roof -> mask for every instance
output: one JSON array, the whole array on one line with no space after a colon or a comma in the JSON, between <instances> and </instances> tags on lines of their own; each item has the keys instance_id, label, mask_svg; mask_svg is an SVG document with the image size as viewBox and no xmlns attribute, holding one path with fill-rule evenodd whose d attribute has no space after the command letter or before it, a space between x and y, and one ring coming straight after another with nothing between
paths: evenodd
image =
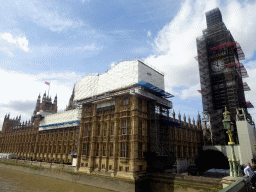
<instances>
[{"instance_id":1,"label":"roof","mask_svg":"<svg viewBox=\"0 0 256 192\"><path fill-rule=\"evenodd\" d=\"M41 131L51 129L65 128L67 127L78 126L80 125L81 113L81 109L73 109L75 110L70 110L59 113L57 113L45 116L43 120L40 122L39 127L39 131Z\"/></svg>"},{"instance_id":2,"label":"roof","mask_svg":"<svg viewBox=\"0 0 256 192\"><path fill-rule=\"evenodd\" d=\"M164 85L164 78L163 74L157 71L151 67L137 60L132 61L124 61L114 66L109 70L105 73L100 75L87 75L76 84L75 89L75 96L73 100L78 101L89 98L116 90L132 86L141 81L145 81L150 83L156 87L160 89L164 90L165 86Z\"/></svg>"},{"instance_id":3,"label":"roof","mask_svg":"<svg viewBox=\"0 0 256 192\"><path fill-rule=\"evenodd\" d=\"M149 83L144 81L141 81L138 83L137 84L142 86L145 87L145 88L157 93L165 97L166 98L171 98L175 96L171 94L167 92L166 92L163 90Z\"/></svg>"}]
</instances>

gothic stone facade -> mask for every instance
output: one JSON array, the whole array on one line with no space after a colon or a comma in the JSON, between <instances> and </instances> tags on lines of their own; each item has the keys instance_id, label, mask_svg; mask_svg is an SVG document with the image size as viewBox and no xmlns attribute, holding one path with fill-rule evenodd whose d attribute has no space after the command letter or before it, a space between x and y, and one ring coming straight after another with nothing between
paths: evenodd
<instances>
[{"instance_id":1,"label":"gothic stone facade","mask_svg":"<svg viewBox=\"0 0 256 192\"><path fill-rule=\"evenodd\" d=\"M147 171L147 163L143 152L151 151L159 153L163 152L173 152L178 160L186 159L190 163L194 163L196 157L201 147L202 136L200 120L195 126L195 121L186 123L186 120L182 122L179 114L179 120L175 119L175 113L173 118L170 118L167 108L160 106L162 112L156 113L154 101L147 98L136 95L128 94L124 94L113 97L111 100L101 100L98 102L89 102L83 104L81 121L79 138L78 159L77 165L80 171L89 173L96 171L114 176L126 177L134 179L138 173ZM167 125L163 128L159 127L158 139L156 135L156 127L159 123L161 114L164 119L179 123L182 126ZM163 116L162 111L165 111Z\"/></svg>"},{"instance_id":2,"label":"gothic stone facade","mask_svg":"<svg viewBox=\"0 0 256 192\"><path fill-rule=\"evenodd\" d=\"M202 135L200 121L198 120L195 126L195 120L186 122L186 117L182 122L179 114L178 120L169 116L168 108L161 106L156 106L153 100L134 94L123 94L115 96L110 100L103 100L96 102L88 102L82 105L82 110L80 126L75 126L39 131L39 125L43 117L39 115L33 116L32 121L21 123L19 117L12 119L7 115L4 120L3 128L0 134L0 153L15 153L21 158L31 158L41 160L57 162L66 161L72 162L72 153L77 155L77 165L78 171L90 173L95 171L115 176L119 176L134 179L137 173L145 172L147 168L147 163L144 156L144 152L151 151L159 153L170 151L174 153L177 159L187 159L189 163L194 163L196 157L201 147ZM162 130L160 125L157 131L156 127L161 118L167 120L179 123L181 126L171 125L166 125ZM48 102L48 106L52 108Z\"/></svg>"}]
</instances>

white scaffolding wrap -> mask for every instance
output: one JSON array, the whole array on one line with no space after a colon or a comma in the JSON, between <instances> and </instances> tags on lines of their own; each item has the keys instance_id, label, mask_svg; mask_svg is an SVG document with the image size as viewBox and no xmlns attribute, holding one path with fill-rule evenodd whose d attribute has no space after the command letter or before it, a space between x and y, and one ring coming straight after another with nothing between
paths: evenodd
<instances>
[{"instance_id":1,"label":"white scaffolding wrap","mask_svg":"<svg viewBox=\"0 0 256 192\"><path fill-rule=\"evenodd\" d=\"M125 61L121 62L113 67L105 73L100 75L90 75L86 76L76 84L75 89L75 96L74 100L81 100L87 98L107 92L118 89L130 86L140 82L141 81L145 81L163 90L164 90L164 75L158 72L140 61L136 60L134 61Z\"/></svg>"},{"instance_id":2,"label":"white scaffolding wrap","mask_svg":"<svg viewBox=\"0 0 256 192\"><path fill-rule=\"evenodd\" d=\"M41 121L40 122L39 127L39 131L43 131L44 130L62 128L75 126L79 126L81 117L81 109L73 109L75 110L70 110L59 113L57 113L45 116L43 120Z\"/></svg>"}]
</instances>

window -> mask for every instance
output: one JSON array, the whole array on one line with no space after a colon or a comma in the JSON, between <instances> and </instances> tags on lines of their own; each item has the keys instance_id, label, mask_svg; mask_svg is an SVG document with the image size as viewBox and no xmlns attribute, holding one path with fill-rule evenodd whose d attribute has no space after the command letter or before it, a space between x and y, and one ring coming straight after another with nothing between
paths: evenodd
<instances>
[{"instance_id":1,"label":"window","mask_svg":"<svg viewBox=\"0 0 256 192\"><path fill-rule=\"evenodd\" d=\"M141 158L142 158L142 142L139 142L138 145L138 157Z\"/></svg>"},{"instance_id":2,"label":"window","mask_svg":"<svg viewBox=\"0 0 256 192\"><path fill-rule=\"evenodd\" d=\"M122 171L123 170L123 166L119 166L119 171Z\"/></svg>"},{"instance_id":3,"label":"window","mask_svg":"<svg viewBox=\"0 0 256 192\"><path fill-rule=\"evenodd\" d=\"M88 151L89 145L90 144L87 143L83 144L83 150L82 155L88 156Z\"/></svg>"},{"instance_id":4,"label":"window","mask_svg":"<svg viewBox=\"0 0 256 192\"><path fill-rule=\"evenodd\" d=\"M110 146L110 156L113 156L113 143L111 143Z\"/></svg>"},{"instance_id":5,"label":"window","mask_svg":"<svg viewBox=\"0 0 256 192\"><path fill-rule=\"evenodd\" d=\"M155 113L160 114L160 107L156 105L155 108Z\"/></svg>"},{"instance_id":6,"label":"window","mask_svg":"<svg viewBox=\"0 0 256 192\"><path fill-rule=\"evenodd\" d=\"M139 171L142 172L143 168L143 166L141 164L139 167Z\"/></svg>"},{"instance_id":7,"label":"window","mask_svg":"<svg viewBox=\"0 0 256 192\"><path fill-rule=\"evenodd\" d=\"M106 143L104 143L103 146L103 156L106 156Z\"/></svg>"},{"instance_id":8,"label":"window","mask_svg":"<svg viewBox=\"0 0 256 192\"><path fill-rule=\"evenodd\" d=\"M96 156L99 156L99 143L97 143L96 146Z\"/></svg>"},{"instance_id":9,"label":"window","mask_svg":"<svg viewBox=\"0 0 256 192\"><path fill-rule=\"evenodd\" d=\"M129 171L129 167L126 167L125 170L127 173Z\"/></svg>"},{"instance_id":10,"label":"window","mask_svg":"<svg viewBox=\"0 0 256 192\"><path fill-rule=\"evenodd\" d=\"M124 119L122 122L122 133L120 134L124 135L129 134L129 120L128 119Z\"/></svg>"},{"instance_id":11,"label":"window","mask_svg":"<svg viewBox=\"0 0 256 192\"><path fill-rule=\"evenodd\" d=\"M107 136L107 123L105 123L104 130L104 136Z\"/></svg>"},{"instance_id":12,"label":"window","mask_svg":"<svg viewBox=\"0 0 256 192\"><path fill-rule=\"evenodd\" d=\"M114 135L114 123L112 123L111 126L111 135Z\"/></svg>"},{"instance_id":13,"label":"window","mask_svg":"<svg viewBox=\"0 0 256 192\"><path fill-rule=\"evenodd\" d=\"M128 157L128 143L121 143L121 157Z\"/></svg>"},{"instance_id":14,"label":"window","mask_svg":"<svg viewBox=\"0 0 256 192\"><path fill-rule=\"evenodd\" d=\"M142 136L142 122L143 121L139 120L138 129L138 135L141 136Z\"/></svg>"},{"instance_id":15,"label":"window","mask_svg":"<svg viewBox=\"0 0 256 192\"><path fill-rule=\"evenodd\" d=\"M129 103L129 99L128 98L124 98L123 103L124 106L127 106Z\"/></svg>"},{"instance_id":16,"label":"window","mask_svg":"<svg viewBox=\"0 0 256 192\"><path fill-rule=\"evenodd\" d=\"M167 114L168 110L169 109L163 108L162 108L162 115L167 116L168 112Z\"/></svg>"},{"instance_id":17,"label":"window","mask_svg":"<svg viewBox=\"0 0 256 192\"><path fill-rule=\"evenodd\" d=\"M98 136L100 136L100 123L98 126Z\"/></svg>"},{"instance_id":18,"label":"window","mask_svg":"<svg viewBox=\"0 0 256 192\"><path fill-rule=\"evenodd\" d=\"M109 165L109 170L112 170L112 165Z\"/></svg>"},{"instance_id":19,"label":"window","mask_svg":"<svg viewBox=\"0 0 256 192\"><path fill-rule=\"evenodd\" d=\"M102 169L105 169L105 164L102 164Z\"/></svg>"},{"instance_id":20,"label":"window","mask_svg":"<svg viewBox=\"0 0 256 192\"><path fill-rule=\"evenodd\" d=\"M90 124L86 124L85 127L85 136L90 136L90 132L91 128Z\"/></svg>"}]
</instances>

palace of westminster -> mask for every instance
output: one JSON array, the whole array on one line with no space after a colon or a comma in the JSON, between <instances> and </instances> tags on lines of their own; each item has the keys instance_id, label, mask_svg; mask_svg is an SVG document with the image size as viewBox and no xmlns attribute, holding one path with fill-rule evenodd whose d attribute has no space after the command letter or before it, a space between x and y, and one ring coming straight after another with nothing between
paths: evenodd
<instances>
[{"instance_id":1,"label":"palace of westminster","mask_svg":"<svg viewBox=\"0 0 256 192\"><path fill-rule=\"evenodd\" d=\"M35 109L31 118L28 122L21 122L21 117L11 118L9 114L5 116L0 137L0 153L12 153L21 158L58 162L74 162L78 171L89 173L96 172L108 173L112 176L119 176L134 179L138 174L154 168L168 168L168 164L173 164L177 161L186 160L188 164L193 164L202 148L204 142L200 114L196 120L186 119L185 114L182 121L179 113L176 119L174 110L171 115L172 103L170 99L173 95L165 91L164 75L146 64L138 60L121 62L102 75L87 75L75 85L66 110L62 112L57 113L57 96L52 100L48 95L38 96ZM218 124L225 106L235 115L235 108L242 108L247 109L248 105L244 107L243 102L245 102L243 91L239 85L238 93L228 92L228 82L222 81L224 74L224 68L229 68L229 75L234 78L234 82L242 83L236 64L228 66L230 62L238 62L239 58L234 51L231 44L218 49L229 49L226 54L232 54L234 59L226 60L222 54L213 58L210 54L211 46L216 47L234 40L229 31L227 42L220 42L210 34L215 34L213 24L220 31L224 25L218 8L206 13L207 21L207 30L203 30L204 36L197 39L199 70L202 90L200 90L203 99L204 113L212 117L216 118L216 122L210 122L213 128L213 143L225 143L225 136L220 134L224 132ZM228 99L224 99L222 104L222 97L216 97L220 94L226 94ZM206 41L208 37L212 42ZM227 86L226 90L222 89Z\"/></svg>"},{"instance_id":2,"label":"palace of westminster","mask_svg":"<svg viewBox=\"0 0 256 192\"><path fill-rule=\"evenodd\" d=\"M182 122L180 113L177 120L175 117L175 112L173 112L173 118L169 117L169 111L172 107L172 102L166 98L174 97L162 89L164 86L164 75L140 61L136 60L134 61L124 61L115 66L106 73L101 75L89 76L85 76L81 81L77 83L70 98L69 104L64 112L57 113L57 95L53 102L49 96L45 94L41 97L39 94L33 115L30 121L21 124L19 116L13 119L6 115L0 135L0 151L3 153L13 153L22 158L33 158L33 159L58 162L64 161L72 162L73 158L77 158L76 167L81 171L89 173L93 171L100 171L107 172L114 176L116 175L131 178L138 172L145 172L147 166L147 162L145 156L145 152L149 151L163 157L172 155L177 159L187 159L189 163L193 163L197 154L201 147L202 134L200 115L196 121L189 118L186 123L186 116ZM119 81L116 84L116 79L118 75L125 79L123 83ZM112 84L109 87L105 84Z\"/></svg>"}]
</instances>

